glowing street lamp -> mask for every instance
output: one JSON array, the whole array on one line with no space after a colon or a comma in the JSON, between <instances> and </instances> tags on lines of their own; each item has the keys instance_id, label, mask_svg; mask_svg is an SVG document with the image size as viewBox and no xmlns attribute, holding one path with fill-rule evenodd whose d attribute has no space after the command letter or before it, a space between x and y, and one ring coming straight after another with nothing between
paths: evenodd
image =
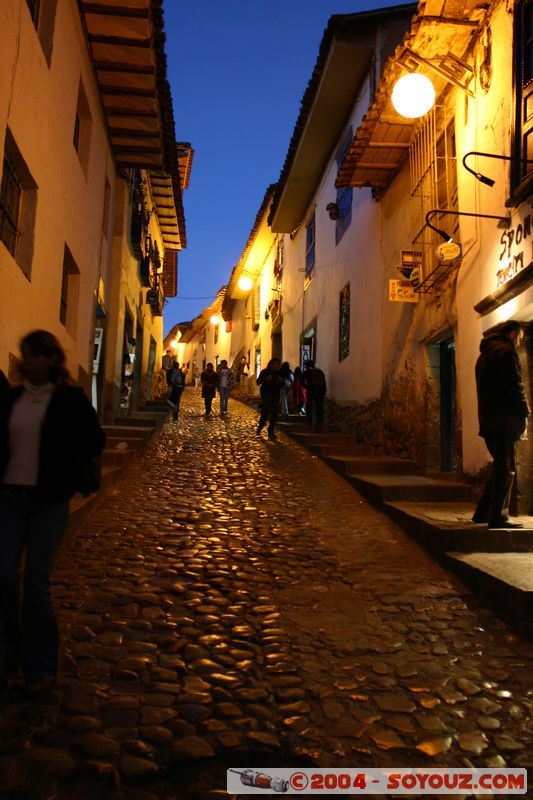
<instances>
[{"instance_id":1,"label":"glowing street lamp","mask_svg":"<svg viewBox=\"0 0 533 800\"><path fill-rule=\"evenodd\" d=\"M425 115L432 107L435 101L435 90L431 81L428 77L419 73L411 73L403 76L397 81L393 88L391 100L394 107L399 114L407 118L414 119Z\"/></svg>"},{"instance_id":2,"label":"glowing street lamp","mask_svg":"<svg viewBox=\"0 0 533 800\"><path fill-rule=\"evenodd\" d=\"M238 287L243 291L250 291L253 285L253 282L250 276L246 275L242 275L238 281Z\"/></svg>"},{"instance_id":3,"label":"glowing street lamp","mask_svg":"<svg viewBox=\"0 0 533 800\"><path fill-rule=\"evenodd\" d=\"M218 326L220 322L220 318L217 314L213 314L210 318L210 321L213 326Z\"/></svg>"}]
</instances>

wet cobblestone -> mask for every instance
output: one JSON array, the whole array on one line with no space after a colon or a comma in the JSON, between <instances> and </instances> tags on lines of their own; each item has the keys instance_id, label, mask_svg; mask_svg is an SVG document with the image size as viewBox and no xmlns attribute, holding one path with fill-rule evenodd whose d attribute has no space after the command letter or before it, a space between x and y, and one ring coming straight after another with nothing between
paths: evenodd
<instances>
[{"instance_id":1,"label":"wet cobblestone","mask_svg":"<svg viewBox=\"0 0 533 800\"><path fill-rule=\"evenodd\" d=\"M183 395L181 420L167 424L142 461L135 464L74 540L63 546L53 586L63 639L61 686L38 704L18 701L7 693L1 696L0 739L0 798L41 800L120 797L142 800L223 797L228 766L533 766L533 645L516 635L394 525L316 458L282 435L276 443L255 436L255 412L233 401L226 419L201 417L201 398L192 388Z\"/></svg>"}]
</instances>

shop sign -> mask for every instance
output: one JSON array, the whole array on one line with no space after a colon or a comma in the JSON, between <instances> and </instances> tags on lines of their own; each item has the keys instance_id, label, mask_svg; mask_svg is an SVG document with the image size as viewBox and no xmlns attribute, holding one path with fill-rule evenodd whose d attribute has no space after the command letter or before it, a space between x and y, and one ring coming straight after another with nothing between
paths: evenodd
<instances>
[{"instance_id":1,"label":"shop sign","mask_svg":"<svg viewBox=\"0 0 533 800\"><path fill-rule=\"evenodd\" d=\"M529 212L523 219L512 227L504 231L501 236L501 248L499 256L499 268L497 272L497 287L499 288L517 275L530 262L525 260L524 252L525 248L525 241L531 238L531 222L532 216Z\"/></svg>"},{"instance_id":2,"label":"shop sign","mask_svg":"<svg viewBox=\"0 0 533 800\"><path fill-rule=\"evenodd\" d=\"M452 265L460 261L462 257L462 247L460 243L452 241L448 242L444 242L437 247L437 256L441 264L446 265Z\"/></svg>"},{"instance_id":3,"label":"shop sign","mask_svg":"<svg viewBox=\"0 0 533 800\"><path fill-rule=\"evenodd\" d=\"M416 292L412 282L408 280L389 279L389 300L393 302L400 302L417 303L419 300L419 296Z\"/></svg>"}]
</instances>

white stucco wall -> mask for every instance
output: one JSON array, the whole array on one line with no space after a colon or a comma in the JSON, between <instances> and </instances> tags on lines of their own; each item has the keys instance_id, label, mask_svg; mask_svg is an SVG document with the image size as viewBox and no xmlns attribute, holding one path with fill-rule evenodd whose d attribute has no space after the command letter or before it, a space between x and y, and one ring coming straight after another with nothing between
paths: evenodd
<instances>
[{"instance_id":1,"label":"white stucco wall","mask_svg":"<svg viewBox=\"0 0 533 800\"><path fill-rule=\"evenodd\" d=\"M0 72L0 146L3 153L6 127L10 129L19 150L38 188L33 260L30 281L23 273L4 245L0 242L0 317L10 322L0 330L0 368L7 370L9 354L17 353L20 336L37 327L49 329L58 336L68 353L69 366L76 378L79 368L91 373L95 293L97 289L101 255L101 231L106 173L111 174L111 156L97 91L75 0L64 0L57 3L51 63L47 63L25 2L8 2L3 5L0 38L3 68ZM59 321L59 309L64 248L66 243L79 269L79 303L75 322L69 332ZM88 169L85 175L72 142L80 76L89 104L92 123Z\"/></svg>"}]
</instances>

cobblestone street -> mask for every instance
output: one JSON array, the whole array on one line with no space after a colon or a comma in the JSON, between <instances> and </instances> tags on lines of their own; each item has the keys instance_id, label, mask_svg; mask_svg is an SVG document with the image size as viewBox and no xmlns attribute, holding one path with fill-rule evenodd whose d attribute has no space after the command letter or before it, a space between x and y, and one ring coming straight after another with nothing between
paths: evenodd
<instances>
[{"instance_id":1,"label":"cobblestone street","mask_svg":"<svg viewBox=\"0 0 533 800\"><path fill-rule=\"evenodd\" d=\"M235 766L533 766L533 647L477 602L470 592L417 546L388 517L372 508L341 477L281 433L276 443L256 436L256 412L231 399L227 418L204 418L198 390L185 390L179 423L169 422L74 539L64 545L55 573L54 594L62 631L61 688L40 705L18 702L4 692L0 725L0 797L13 799L122 797L142 800L225 797L225 768Z\"/></svg>"}]
</instances>

